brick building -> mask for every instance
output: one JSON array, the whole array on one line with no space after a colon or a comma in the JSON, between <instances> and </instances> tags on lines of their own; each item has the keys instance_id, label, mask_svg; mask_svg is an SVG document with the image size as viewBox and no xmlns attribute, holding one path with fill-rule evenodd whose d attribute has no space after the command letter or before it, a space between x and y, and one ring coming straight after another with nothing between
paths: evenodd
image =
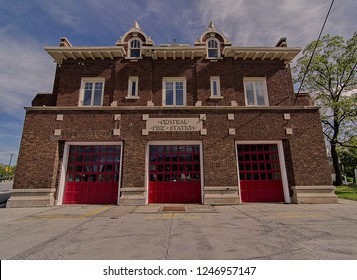
<instances>
[{"instance_id":1,"label":"brick building","mask_svg":"<svg viewBox=\"0 0 357 280\"><path fill-rule=\"evenodd\" d=\"M307 95L300 95L296 101L289 64L301 49L287 47L286 38L281 38L275 47L236 47L211 23L193 45L171 44L157 46L136 22L112 47L75 47L65 38L61 38L60 46L44 48L57 64L52 94L38 94L27 108L19 157L12 194L7 207L48 206L66 204L101 204L142 205L153 203L237 204L243 202L334 203L338 201L333 191L318 109Z\"/></svg>"}]
</instances>

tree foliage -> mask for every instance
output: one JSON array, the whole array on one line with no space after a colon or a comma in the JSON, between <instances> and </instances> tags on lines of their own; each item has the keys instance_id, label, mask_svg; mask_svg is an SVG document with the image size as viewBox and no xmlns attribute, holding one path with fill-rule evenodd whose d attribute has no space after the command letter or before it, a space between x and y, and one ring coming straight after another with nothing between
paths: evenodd
<instances>
[{"instance_id":1,"label":"tree foliage","mask_svg":"<svg viewBox=\"0 0 357 280\"><path fill-rule=\"evenodd\" d=\"M305 47L302 54L293 70L294 74L295 82L301 82L316 44L316 49L309 68L306 74L302 90L310 93L314 100L316 105L321 106L321 118L323 126L323 131L329 143L332 158L336 174L336 185L341 184L341 171L338 162L337 147L342 146L348 147L350 142L357 137L357 94L347 94L353 89L357 89L357 76L356 72L357 60L357 31L351 38L345 42L343 38L338 36L325 35L321 40L312 42Z\"/></svg>"}]
</instances>

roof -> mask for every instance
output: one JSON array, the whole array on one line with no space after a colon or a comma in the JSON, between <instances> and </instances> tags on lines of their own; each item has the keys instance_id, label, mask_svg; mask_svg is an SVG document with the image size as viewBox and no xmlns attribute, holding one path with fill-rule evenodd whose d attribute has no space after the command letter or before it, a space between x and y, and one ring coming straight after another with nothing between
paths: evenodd
<instances>
[{"instance_id":1,"label":"roof","mask_svg":"<svg viewBox=\"0 0 357 280\"><path fill-rule=\"evenodd\" d=\"M224 57L236 59L268 60L272 60L276 59L284 61L284 65L290 63L295 56L301 51L301 48L291 48L287 46L285 37L281 38L275 47L244 47L232 46L230 41L225 37L223 33L218 32L212 21L207 29L197 40L194 45L180 44L171 44L155 46L150 37L144 33L136 21L132 28L127 32L117 41L115 46L99 46L73 47L66 37L61 37L60 47L46 47L44 48L55 61L60 65L64 60L71 59L77 60L80 59L84 60L91 59L93 60L98 59L105 60L103 59L127 58L127 42L126 38L132 36L137 37L139 33L146 39L142 47L142 56L154 59L182 59L207 58L206 42L207 38L220 38L222 45L222 57L216 59L221 59Z\"/></svg>"}]
</instances>

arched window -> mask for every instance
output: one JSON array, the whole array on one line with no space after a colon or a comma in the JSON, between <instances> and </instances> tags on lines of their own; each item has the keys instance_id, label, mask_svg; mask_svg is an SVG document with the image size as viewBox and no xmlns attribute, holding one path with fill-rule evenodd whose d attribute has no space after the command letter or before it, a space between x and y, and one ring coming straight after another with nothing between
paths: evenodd
<instances>
[{"instance_id":1,"label":"arched window","mask_svg":"<svg viewBox=\"0 0 357 280\"><path fill-rule=\"evenodd\" d=\"M208 55L209 58L215 58L219 57L219 42L215 39L211 39L207 41L207 45Z\"/></svg>"},{"instance_id":2,"label":"arched window","mask_svg":"<svg viewBox=\"0 0 357 280\"><path fill-rule=\"evenodd\" d=\"M134 58L141 57L141 41L138 39L133 39L132 41L131 39L130 46L130 57L136 57Z\"/></svg>"}]
</instances>

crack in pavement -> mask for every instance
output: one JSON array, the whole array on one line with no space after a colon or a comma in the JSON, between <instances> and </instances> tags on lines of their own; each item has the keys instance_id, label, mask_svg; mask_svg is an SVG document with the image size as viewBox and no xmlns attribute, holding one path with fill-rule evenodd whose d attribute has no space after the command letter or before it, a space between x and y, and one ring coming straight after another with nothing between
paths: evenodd
<instances>
[{"instance_id":1,"label":"crack in pavement","mask_svg":"<svg viewBox=\"0 0 357 280\"><path fill-rule=\"evenodd\" d=\"M273 233L279 236L281 236L285 238L288 241L296 246L302 250L303 250L310 254L319 260L323 259L322 257L316 254L310 250L302 246L293 240L286 236L287 235L283 233L278 230L275 229L268 224L265 223L259 220L253 216L248 214L241 210L236 208L237 207L231 206L235 209L239 211L248 217L254 220L260 224L267 228Z\"/></svg>"},{"instance_id":2,"label":"crack in pavement","mask_svg":"<svg viewBox=\"0 0 357 280\"><path fill-rule=\"evenodd\" d=\"M176 214L172 214L170 222L170 225L168 235L167 245L165 257L164 259L167 260L169 259L169 252L171 243L172 235L171 236L172 228L174 219L174 215Z\"/></svg>"}]
</instances>

